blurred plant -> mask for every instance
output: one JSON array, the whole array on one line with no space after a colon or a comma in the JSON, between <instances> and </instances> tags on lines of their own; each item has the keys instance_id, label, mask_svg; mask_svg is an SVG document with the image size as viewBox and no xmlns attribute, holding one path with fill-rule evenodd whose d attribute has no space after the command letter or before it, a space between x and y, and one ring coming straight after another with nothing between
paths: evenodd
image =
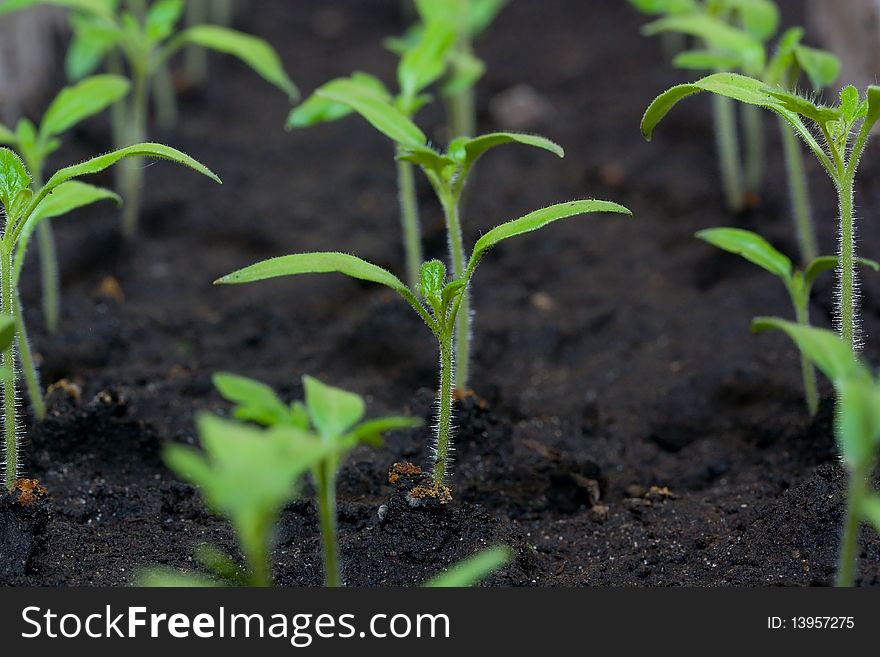
<instances>
[{"instance_id":1,"label":"blurred plant","mask_svg":"<svg viewBox=\"0 0 880 657\"><path fill-rule=\"evenodd\" d=\"M75 80L92 73L103 61L111 72L121 74L126 70L132 81L132 93L128 103L117 103L114 115L114 140L117 148L144 141L147 135L147 118L152 88L158 74L166 74L168 61L185 46L195 46L207 48L237 57L264 78L294 99L297 95L296 88L287 75L275 50L262 39L217 25L201 25L175 31L184 9L184 0L72 0L7 0L0 7L0 15L42 4L58 5L76 10L71 20L74 35L67 57L66 66L68 75ZM127 236L133 236L137 229L143 180L143 168L128 165L120 170L119 190L126 202L123 212L122 231ZM173 99L173 93L164 97Z\"/></svg>"},{"instance_id":2,"label":"blurred plant","mask_svg":"<svg viewBox=\"0 0 880 657\"><path fill-rule=\"evenodd\" d=\"M809 311L810 294L815 279L822 273L838 267L838 258L831 256L818 257L812 261L802 270L795 270L790 259L772 246L761 236L746 230L722 227L709 229L698 232L696 236L718 248L738 255L776 276L782 280L792 302L797 323L802 326L810 326ZM806 403L811 417L816 415L819 403L817 390L815 369L807 355L801 352L801 367ZM880 263L859 257L859 264L880 272Z\"/></svg>"},{"instance_id":3,"label":"blurred plant","mask_svg":"<svg viewBox=\"0 0 880 657\"><path fill-rule=\"evenodd\" d=\"M857 569L858 537L861 523L869 523L880 533L880 495L870 489L871 475L877 463L877 454L880 447L880 384L869 369L858 362L849 345L830 331L802 326L774 318L758 317L753 322L753 331L776 329L785 332L808 358L832 381L838 394L838 406L834 426L836 441L848 474L848 488L836 585L847 587L854 585Z\"/></svg>"},{"instance_id":4,"label":"blurred plant","mask_svg":"<svg viewBox=\"0 0 880 657\"><path fill-rule=\"evenodd\" d=\"M191 27L208 23L227 27L231 25L236 11L236 0L186 0L186 24ZM185 53L185 67L188 83L198 85L203 83L207 76L208 70L207 50L197 46L188 46Z\"/></svg>"},{"instance_id":5,"label":"blurred plant","mask_svg":"<svg viewBox=\"0 0 880 657\"><path fill-rule=\"evenodd\" d=\"M5 219L0 245L0 311L4 316L15 318L17 345L22 353L22 360L31 363L25 371L32 402L39 418L46 412L42 408L42 396L33 366L19 299L19 280L29 238L39 222L68 213L74 209L105 199L117 199L116 195L109 191L79 182L75 178L98 173L129 157L148 156L170 160L189 167L220 183L218 178L203 165L181 152L163 145L144 143L118 150L57 171L39 188L31 189L32 178L21 158L8 148L0 148L0 201ZM17 479L19 465L18 456L19 436L17 420L17 402L16 381L14 376L3 384L3 424L5 447L5 484L11 491ZM14 374L16 370L15 343L3 350L2 365Z\"/></svg>"},{"instance_id":6,"label":"blurred plant","mask_svg":"<svg viewBox=\"0 0 880 657\"><path fill-rule=\"evenodd\" d=\"M426 588L459 588L472 586L484 579L510 561L513 555L511 549L506 546L495 546L484 550L455 564L446 571L425 583Z\"/></svg>"},{"instance_id":7,"label":"blurred plant","mask_svg":"<svg viewBox=\"0 0 880 657\"><path fill-rule=\"evenodd\" d=\"M644 137L650 141L655 127L681 99L705 91L747 104L765 108L777 114L807 145L831 179L837 191L840 209L838 267L839 279L836 320L841 335L854 351L860 348L856 275L854 199L854 183L856 174L873 126L880 117L880 87L870 85L863 100L855 86L847 86L841 91L838 105L834 107L825 106L780 87L770 87L763 81L733 73L717 73L690 84L679 85L660 95L646 111L641 126ZM821 135L822 145L812 131Z\"/></svg>"},{"instance_id":8,"label":"blurred plant","mask_svg":"<svg viewBox=\"0 0 880 657\"><path fill-rule=\"evenodd\" d=\"M77 84L63 89L50 104L37 127L25 117L19 121L14 131L0 124L0 145L10 146L16 150L23 160L33 179L31 183L32 190L36 192L42 185L46 158L57 150L60 145L60 136L82 121L101 112L121 99L128 93L129 83L124 77L109 75L99 75L85 79ZM44 318L48 332L55 332L58 326L60 298L58 265L50 219L37 223L37 232L42 278L42 305Z\"/></svg>"},{"instance_id":9,"label":"blurred plant","mask_svg":"<svg viewBox=\"0 0 880 657\"><path fill-rule=\"evenodd\" d=\"M418 289L411 289L387 270L351 255L331 252L296 254L266 260L227 275L218 280L216 284L243 284L279 277L315 273L341 273L354 278L384 285L398 293L413 309L425 323L438 341L440 356L440 372L439 405L432 452L432 478L429 486L417 488L410 492L410 500L414 505L426 498L447 502L451 492L445 482L449 467L452 438L452 420L454 367L453 340L457 318L462 306L462 301L477 266L487 251L503 240L539 229L557 220L581 214L599 212L630 214L626 208L606 201L580 200L551 206L495 227L478 240L462 276L448 280L443 262L433 260L422 264Z\"/></svg>"}]
</instances>

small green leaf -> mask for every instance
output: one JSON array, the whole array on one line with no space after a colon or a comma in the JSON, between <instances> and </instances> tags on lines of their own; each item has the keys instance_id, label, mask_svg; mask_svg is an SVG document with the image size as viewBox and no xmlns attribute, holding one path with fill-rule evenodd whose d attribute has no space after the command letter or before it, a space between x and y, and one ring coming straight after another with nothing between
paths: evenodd
<instances>
[{"instance_id":1,"label":"small green leaf","mask_svg":"<svg viewBox=\"0 0 880 657\"><path fill-rule=\"evenodd\" d=\"M794 51L795 56L800 66L809 79L814 90L820 91L834 84L838 77L841 69L841 63L838 57L828 52L804 46L797 46Z\"/></svg>"},{"instance_id":2,"label":"small green leaf","mask_svg":"<svg viewBox=\"0 0 880 657\"><path fill-rule=\"evenodd\" d=\"M427 87L441 77L446 69L446 62L447 54L455 41L456 35L453 26L445 22L436 21L428 25L421 35L417 43L405 52L399 64L397 73L402 97L410 99L415 98Z\"/></svg>"},{"instance_id":3,"label":"small green leaf","mask_svg":"<svg viewBox=\"0 0 880 657\"><path fill-rule=\"evenodd\" d=\"M696 232L696 237L707 242L720 249L740 256L788 282L792 274L792 264L790 259L772 246L762 237L750 231L734 228L713 228Z\"/></svg>"},{"instance_id":4,"label":"small green leaf","mask_svg":"<svg viewBox=\"0 0 880 657\"><path fill-rule=\"evenodd\" d=\"M96 70L110 49L120 43L125 38L122 32L114 23L86 14L77 14L71 17L71 25L73 32L73 37L65 57L65 70L69 79L74 80L80 80Z\"/></svg>"},{"instance_id":5,"label":"small green leaf","mask_svg":"<svg viewBox=\"0 0 880 657\"><path fill-rule=\"evenodd\" d=\"M302 378L305 394L305 401L312 423L324 441L334 441L340 438L362 418L365 412L365 405L363 399L357 394L327 385L309 375Z\"/></svg>"},{"instance_id":6,"label":"small green leaf","mask_svg":"<svg viewBox=\"0 0 880 657\"><path fill-rule=\"evenodd\" d=\"M13 318L5 314L0 314L0 351L4 351L10 347L16 335L16 327Z\"/></svg>"},{"instance_id":7,"label":"small green leaf","mask_svg":"<svg viewBox=\"0 0 880 657\"><path fill-rule=\"evenodd\" d=\"M334 121L354 113L354 109L348 104L332 101L314 94L289 113L286 127L289 129L307 127L321 123ZM353 84L362 86L363 95L374 95L378 98L390 104L393 99L384 84L376 77L365 73L355 72L349 80Z\"/></svg>"},{"instance_id":8,"label":"small green leaf","mask_svg":"<svg viewBox=\"0 0 880 657\"><path fill-rule=\"evenodd\" d=\"M727 7L737 12L747 32L760 41L768 41L776 32L779 25L779 10L774 0L724 0Z\"/></svg>"},{"instance_id":9,"label":"small green leaf","mask_svg":"<svg viewBox=\"0 0 880 657\"><path fill-rule=\"evenodd\" d=\"M257 37L224 27L212 25L201 25L184 30L175 39L175 45L194 44L237 57L270 83L281 89L292 99L298 97L299 92L285 71L279 55L269 43Z\"/></svg>"},{"instance_id":10,"label":"small green leaf","mask_svg":"<svg viewBox=\"0 0 880 657\"><path fill-rule=\"evenodd\" d=\"M382 435L388 432L407 429L417 428L423 425L421 420L417 418L407 417L385 417L366 421L355 427L351 432L351 434L357 442L367 444L378 447L382 445Z\"/></svg>"},{"instance_id":11,"label":"small green leaf","mask_svg":"<svg viewBox=\"0 0 880 657\"><path fill-rule=\"evenodd\" d=\"M515 143L530 146L548 151L560 157L564 157L564 149L554 142L541 136L521 133L499 132L487 134L472 138L462 137L453 140L449 148L449 156L454 160L468 167L473 165L476 160L489 150L501 145Z\"/></svg>"},{"instance_id":12,"label":"small green leaf","mask_svg":"<svg viewBox=\"0 0 880 657\"><path fill-rule=\"evenodd\" d=\"M439 305L446 278L446 270L444 264L438 260L432 260L422 264L420 271L419 288L419 292L425 299L430 301L435 306Z\"/></svg>"},{"instance_id":13,"label":"small green leaf","mask_svg":"<svg viewBox=\"0 0 880 657\"><path fill-rule=\"evenodd\" d=\"M130 85L125 78L115 75L98 75L86 79L75 85L67 87L60 92L44 114L40 127L40 133L43 139L61 134L83 120L100 112L121 99L128 93Z\"/></svg>"},{"instance_id":14,"label":"small green leaf","mask_svg":"<svg viewBox=\"0 0 880 657\"><path fill-rule=\"evenodd\" d=\"M234 415L238 420L253 422L269 427L286 424L290 416L288 407L277 395L272 388L258 381L229 373L215 373L212 378L214 385L225 399L235 404Z\"/></svg>"},{"instance_id":15,"label":"small green leaf","mask_svg":"<svg viewBox=\"0 0 880 657\"><path fill-rule=\"evenodd\" d=\"M468 265L468 275L472 274L485 252L503 240L542 228L547 225L558 220L578 215L593 213L615 213L629 215L633 214L626 208L613 202L590 199L557 204L537 210L520 218L502 224L494 228L480 238L475 246Z\"/></svg>"},{"instance_id":16,"label":"small green leaf","mask_svg":"<svg viewBox=\"0 0 880 657\"><path fill-rule=\"evenodd\" d=\"M834 333L828 330L804 326L776 318L768 317L758 317L752 321L752 331L757 332L773 329L783 331L793 340L804 354L836 385L845 380L870 380L870 375L857 361L849 345Z\"/></svg>"},{"instance_id":17,"label":"small green leaf","mask_svg":"<svg viewBox=\"0 0 880 657\"><path fill-rule=\"evenodd\" d=\"M468 8L468 19L469 31L472 37L477 37L487 30L510 0L470 0Z\"/></svg>"},{"instance_id":18,"label":"small green leaf","mask_svg":"<svg viewBox=\"0 0 880 657\"><path fill-rule=\"evenodd\" d=\"M486 64L471 52L463 51L454 51L449 56L449 72L442 85L441 94L446 97L454 96L474 87L486 71Z\"/></svg>"},{"instance_id":19,"label":"small green leaf","mask_svg":"<svg viewBox=\"0 0 880 657\"><path fill-rule=\"evenodd\" d=\"M399 292L408 292L407 286L391 273L384 269L351 255L335 252L316 252L283 256L262 261L227 275L217 280L214 284L238 284L254 282L278 277L305 274L328 273L340 273L354 278L384 285Z\"/></svg>"},{"instance_id":20,"label":"small green leaf","mask_svg":"<svg viewBox=\"0 0 880 657\"><path fill-rule=\"evenodd\" d=\"M429 146L422 146L413 148L401 148L396 158L401 161L409 162L417 165L423 169L429 171L433 171L442 177L444 171L449 167L453 167L457 164L452 158L447 155L439 153Z\"/></svg>"},{"instance_id":21,"label":"small green leaf","mask_svg":"<svg viewBox=\"0 0 880 657\"><path fill-rule=\"evenodd\" d=\"M24 164L19 156L8 148L0 148L0 201L7 215L12 215L13 219L18 218L13 215L14 203L20 192L27 189L31 182L31 178ZM7 224L9 219L7 216Z\"/></svg>"},{"instance_id":22,"label":"small green leaf","mask_svg":"<svg viewBox=\"0 0 880 657\"><path fill-rule=\"evenodd\" d=\"M455 588L470 587L484 579L509 562L513 556L512 550L505 545L486 549L452 566L445 572L433 578L425 584L426 587L437 588Z\"/></svg>"},{"instance_id":23,"label":"small green leaf","mask_svg":"<svg viewBox=\"0 0 880 657\"><path fill-rule=\"evenodd\" d=\"M808 264L805 270L805 278L808 289L811 287L817 277L823 273L834 269L838 266L839 258L836 256L821 256L816 258ZM871 269L876 272L880 271L880 263L866 258L859 257L855 261L860 265Z\"/></svg>"},{"instance_id":24,"label":"small green leaf","mask_svg":"<svg viewBox=\"0 0 880 657\"><path fill-rule=\"evenodd\" d=\"M0 123L0 145L4 145L13 146L17 143L17 137L15 133L6 126Z\"/></svg>"},{"instance_id":25,"label":"small green leaf","mask_svg":"<svg viewBox=\"0 0 880 657\"><path fill-rule=\"evenodd\" d=\"M868 87L867 92L868 111L865 119L866 123L869 127L875 124L880 118L880 86L875 86L873 85Z\"/></svg>"},{"instance_id":26,"label":"small green leaf","mask_svg":"<svg viewBox=\"0 0 880 657\"><path fill-rule=\"evenodd\" d=\"M629 0L630 4L642 13L649 15L661 15L694 12L697 8L696 0Z\"/></svg>"},{"instance_id":27,"label":"small green leaf","mask_svg":"<svg viewBox=\"0 0 880 657\"><path fill-rule=\"evenodd\" d=\"M673 65L677 68L689 70L732 70L740 67L742 63L737 56L709 50L692 50L678 53L673 59Z\"/></svg>"},{"instance_id":28,"label":"small green leaf","mask_svg":"<svg viewBox=\"0 0 880 657\"><path fill-rule=\"evenodd\" d=\"M840 112L837 108L824 107L809 99L784 89L779 89L767 88L765 91L778 105L787 110L805 117L810 120L819 124L823 124L837 120L840 116Z\"/></svg>"},{"instance_id":29,"label":"small green leaf","mask_svg":"<svg viewBox=\"0 0 880 657\"><path fill-rule=\"evenodd\" d=\"M173 34L174 29L184 10L184 0L158 0L149 7L147 12L145 29L147 38L154 44L160 43Z\"/></svg>"}]
</instances>

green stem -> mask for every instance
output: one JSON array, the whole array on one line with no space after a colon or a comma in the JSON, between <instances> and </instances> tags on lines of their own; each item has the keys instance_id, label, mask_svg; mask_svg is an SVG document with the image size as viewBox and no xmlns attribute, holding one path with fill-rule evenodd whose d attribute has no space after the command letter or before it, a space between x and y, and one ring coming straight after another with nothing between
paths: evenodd
<instances>
[{"instance_id":1,"label":"green stem","mask_svg":"<svg viewBox=\"0 0 880 657\"><path fill-rule=\"evenodd\" d=\"M451 137L473 137L476 133L476 110L475 91L473 85L469 85L457 93L450 97L447 104L449 118ZM469 29L465 26L461 31L457 48L461 52L471 54L473 49L472 40L469 34Z\"/></svg>"},{"instance_id":2,"label":"green stem","mask_svg":"<svg viewBox=\"0 0 880 657\"><path fill-rule=\"evenodd\" d=\"M235 0L214 0L212 4L213 14L212 18L215 23L222 26L230 26L235 16Z\"/></svg>"},{"instance_id":3,"label":"green stem","mask_svg":"<svg viewBox=\"0 0 880 657\"><path fill-rule=\"evenodd\" d=\"M18 477L18 455L19 439L16 412L16 389L15 340L2 354L2 364L9 372L10 376L2 382L4 412L3 417L3 423L5 450L5 482L7 490L11 491L14 487ZM0 310L10 317L14 316L13 268L12 252L3 245L0 249Z\"/></svg>"},{"instance_id":4,"label":"green stem","mask_svg":"<svg viewBox=\"0 0 880 657\"><path fill-rule=\"evenodd\" d=\"M853 178L848 174L843 176L838 186L840 210L839 259L838 273L839 279L838 310L837 308L840 335L856 352L860 347L858 333L858 301L855 290L856 283L854 217L853 211L854 199Z\"/></svg>"},{"instance_id":5,"label":"green stem","mask_svg":"<svg viewBox=\"0 0 880 657\"><path fill-rule=\"evenodd\" d=\"M160 126L165 129L173 128L178 120L178 109L173 77L170 68L170 64L166 59L156 70L153 84L155 99L156 118Z\"/></svg>"},{"instance_id":6,"label":"green stem","mask_svg":"<svg viewBox=\"0 0 880 657\"><path fill-rule=\"evenodd\" d=\"M143 171L142 164L137 161L130 160L120 166L123 176L121 182L121 190L125 204L123 208L122 232L125 237L133 237L137 230L143 181ZM134 77L134 89L131 102L131 107L128 118L129 122L125 146L144 141L146 133L146 117L149 100L149 82L146 70L136 71Z\"/></svg>"},{"instance_id":7,"label":"green stem","mask_svg":"<svg viewBox=\"0 0 880 657\"><path fill-rule=\"evenodd\" d=\"M187 78L191 84L201 85L207 77L208 63L208 55L206 49L197 45L189 45L185 52L184 64ZM208 0L188 0L186 7L186 21L188 26L192 27L206 23L208 19Z\"/></svg>"},{"instance_id":8,"label":"green stem","mask_svg":"<svg viewBox=\"0 0 880 657\"><path fill-rule=\"evenodd\" d=\"M442 486L448 469L448 457L452 431L452 415L453 393L452 383L454 374L454 360L452 346L452 337L450 333L445 331L440 337L440 365L441 369L439 395L439 409L437 419L433 482L436 487Z\"/></svg>"},{"instance_id":9,"label":"green stem","mask_svg":"<svg viewBox=\"0 0 880 657\"><path fill-rule=\"evenodd\" d=\"M49 333L55 333L58 329L60 309L60 296L58 264L54 237L51 224L51 219L47 218L41 221L37 226L37 231L41 272L42 298L42 306L46 327Z\"/></svg>"},{"instance_id":10,"label":"green stem","mask_svg":"<svg viewBox=\"0 0 880 657\"><path fill-rule=\"evenodd\" d=\"M846 515L844 520L836 585L840 587L850 587L854 585L856 574L856 567L862 502L864 498L869 469L861 464L850 473L848 489Z\"/></svg>"},{"instance_id":11,"label":"green stem","mask_svg":"<svg viewBox=\"0 0 880 657\"><path fill-rule=\"evenodd\" d=\"M760 194L764 173L764 131L762 110L754 105L743 104L741 107L744 133L745 137L745 182L747 191L755 195Z\"/></svg>"},{"instance_id":12,"label":"green stem","mask_svg":"<svg viewBox=\"0 0 880 657\"><path fill-rule=\"evenodd\" d=\"M419 213L413 164L403 161L398 161L397 166L400 210L405 252L407 277L408 282L412 290L418 289L420 270L423 259Z\"/></svg>"},{"instance_id":13,"label":"green stem","mask_svg":"<svg viewBox=\"0 0 880 657\"><path fill-rule=\"evenodd\" d=\"M40 422L46 418L45 402L37 368L33 358L27 331L19 299L15 298L13 305L13 318L16 326L17 342L22 371L24 375L29 398L36 418Z\"/></svg>"},{"instance_id":14,"label":"green stem","mask_svg":"<svg viewBox=\"0 0 880 657\"><path fill-rule=\"evenodd\" d=\"M784 120L780 118L779 122L785 158L790 196L797 238L799 244L802 263L809 263L818 256L818 246L813 224L811 203L808 189L808 185L800 142L795 134Z\"/></svg>"},{"instance_id":15,"label":"green stem","mask_svg":"<svg viewBox=\"0 0 880 657\"><path fill-rule=\"evenodd\" d=\"M335 468L333 463L329 460L321 463L318 467L316 474L316 482L319 496L318 507L322 537L325 586L330 587L341 587L341 581L338 554L338 528L336 512Z\"/></svg>"},{"instance_id":16,"label":"green stem","mask_svg":"<svg viewBox=\"0 0 880 657\"><path fill-rule=\"evenodd\" d=\"M718 146L720 168L726 201L729 211L740 212L744 208L742 173L736 124L735 105L731 99L713 93L713 105L717 146Z\"/></svg>"},{"instance_id":17,"label":"green stem","mask_svg":"<svg viewBox=\"0 0 880 657\"><path fill-rule=\"evenodd\" d=\"M802 375L806 402L811 418L817 414L819 402L818 397L816 370L812 363L802 350L800 351ZM809 327L809 295L805 295L804 299L795 301L796 320L798 324L805 327Z\"/></svg>"},{"instance_id":18,"label":"green stem","mask_svg":"<svg viewBox=\"0 0 880 657\"><path fill-rule=\"evenodd\" d=\"M469 288L462 293L459 311L456 318L455 337L455 349L456 369L455 384L459 391L464 391L467 387L469 375L470 353L471 323L470 300ZM443 194L441 198L444 210L446 221L453 278L458 279L464 275L466 262L459 213L459 206L458 199L452 194Z\"/></svg>"}]
</instances>

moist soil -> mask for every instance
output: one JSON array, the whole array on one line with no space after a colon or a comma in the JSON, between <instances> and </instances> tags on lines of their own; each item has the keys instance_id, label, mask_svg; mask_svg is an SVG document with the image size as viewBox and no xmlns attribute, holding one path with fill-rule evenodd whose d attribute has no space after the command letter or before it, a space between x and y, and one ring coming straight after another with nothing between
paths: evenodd
<instances>
[{"instance_id":1,"label":"moist soil","mask_svg":"<svg viewBox=\"0 0 880 657\"><path fill-rule=\"evenodd\" d=\"M478 46L490 67L479 91L480 127L534 129L566 146L566 159L511 146L482 160L467 199L464 223L468 243L495 224L553 202L580 197L610 198L633 209L635 219L601 216L574 219L504 244L486 257L474 280L474 394L458 404L452 503L441 509L411 509L387 478L393 462L427 460L428 428L392 434L383 449L358 448L346 461L339 480L341 547L351 585L415 585L484 546L507 542L518 556L487 582L498 585L826 585L833 581L846 482L831 436L830 389L815 421L804 412L796 351L783 336L749 334L752 316L791 314L784 288L767 274L692 238L700 228L733 224L759 231L785 252L795 254L778 134L767 117L767 181L753 208L737 217L725 212L719 188L708 98L695 98L676 108L648 145L637 131L642 111L655 94L683 79L664 62L659 42L639 37L640 18L623 2L513 2ZM358 118L288 134L283 131L287 100L235 61L217 57L206 87L183 94L179 127L153 133L215 168L224 187L163 162L148 166L141 236L128 245L118 237L118 213L101 206L56 223L64 284L63 325L57 335L46 334L40 316L36 257L22 293L49 398L49 418L40 425L24 417L24 474L46 485L49 499L32 508L0 498L0 583L16 585L127 585L151 563L191 569L195 547L206 542L236 553L231 530L163 466L160 449L169 442L196 444L194 414L229 410L211 386L211 373L224 370L255 377L298 399L304 372L366 396L371 414L410 413L431 422L437 358L431 336L404 304L384 289L330 275L225 289L210 285L216 277L262 258L308 250L346 250L399 272L401 259L392 150ZM303 91L358 68L394 80L394 60L380 42L406 25L398 2L261 0L240 17L240 27L271 40ZM320 585L319 535L309 491L283 513L273 564L279 584ZM880 152L869 150L857 191L863 255L879 257L880 227L869 211L880 206ZM836 203L830 183L808 163L821 246L834 252ZM107 121L95 120L78 129L52 164L60 165L109 148ZM879 362L880 283L872 273L863 280L866 357ZM442 216L426 185L421 185L422 219L429 256L445 256ZM880 540L866 529L860 547L859 584L880 585ZM814 324L831 325L833 276L818 283L812 308ZM438 144L445 141L442 109L431 106L420 118ZM789 23L803 20L796 3L785 3Z\"/></svg>"}]
</instances>

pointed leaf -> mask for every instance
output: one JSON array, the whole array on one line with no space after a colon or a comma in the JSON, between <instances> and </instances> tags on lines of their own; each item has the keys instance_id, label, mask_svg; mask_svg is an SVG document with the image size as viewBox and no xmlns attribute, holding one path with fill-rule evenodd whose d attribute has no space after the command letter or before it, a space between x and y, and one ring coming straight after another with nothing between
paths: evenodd
<instances>
[{"instance_id":1,"label":"pointed leaf","mask_svg":"<svg viewBox=\"0 0 880 657\"><path fill-rule=\"evenodd\" d=\"M70 21L73 32L73 37L67 51L65 59L65 72L70 80L78 81L96 70L110 50L124 39L124 34L116 25L108 21L86 14L77 14L72 16Z\"/></svg>"},{"instance_id":2,"label":"pointed leaf","mask_svg":"<svg viewBox=\"0 0 880 657\"><path fill-rule=\"evenodd\" d=\"M236 404L234 415L238 420L254 422L268 427L285 424L289 421L289 410L287 405L282 401L271 387L258 381L229 373L221 372L213 375L212 379L216 388L225 399Z\"/></svg>"},{"instance_id":3,"label":"pointed leaf","mask_svg":"<svg viewBox=\"0 0 880 657\"><path fill-rule=\"evenodd\" d=\"M725 0L726 7L736 11L746 31L760 41L767 41L776 33L780 21L779 9L773 0Z\"/></svg>"},{"instance_id":4,"label":"pointed leaf","mask_svg":"<svg viewBox=\"0 0 880 657\"><path fill-rule=\"evenodd\" d=\"M406 285L391 273L384 269L351 255L337 252L316 252L283 256L263 261L229 274L217 280L214 284L238 284L247 283L285 276L321 273L340 273L354 278L384 285L399 292L408 292Z\"/></svg>"},{"instance_id":5,"label":"pointed leaf","mask_svg":"<svg viewBox=\"0 0 880 657\"><path fill-rule=\"evenodd\" d=\"M513 556L512 550L506 546L497 546L482 551L452 566L445 572L436 576L426 583L425 587L438 588L459 588L472 586L487 577L510 561Z\"/></svg>"},{"instance_id":6,"label":"pointed leaf","mask_svg":"<svg viewBox=\"0 0 880 657\"><path fill-rule=\"evenodd\" d=\"M578 215L590 213L615 213L629 215L633 214L626 208L613 202L589 199L553 205L533 212L520 218L502 224L494 228L480 238L475 246L467 268L469 277L485 253L500 241L542 228L547 225L558 220Z\"/></svg>"},{"instance_id":7,"label":"pointed leaf","mask_svg":"<svg viewBox=\"0 0 880 657\"><path fill-rule=\"evenodd\" d=\"M456 161L468 167L473 165L476 160L489 150L501 145L515 143L526 145L546 150L560 157L564 157L564 149L554 142L541 136L521 133L503 132L487 134L472 138L462 137L453 140L449 148L449 156Z\"/></svg>"},{"instance_id":8,"label":"pointed leaf","mask_svg":"<svg viewBox=\"0 0 880 657\"><path fill-rule=\"evenodd\" d=\"M67 87L61 91L46 111L41 122L40 131L43 138L59 135L86 118L99 113L125 96L128 92L130 84L125 78L115 75L101 75L88 78L75 85Z\"/></svg>"},{"instance_id":9,"label":"pointed leaf","mask_svg":"<svg viewBox=\"0 0 880 657\"><path fill-rule=\"evenodd\" d=\"M388 432L416 428L420 427L424 424L419 418L407 417L386 417L365 421L354 428L351 433L357 442L361 442L375 446L381 446L382 442L382 435Z\"/></svg>"},{"instance_id":10,"label":"pointed leaf","mask_svg":"<svg viewBox=\"0 0 880 657\"><path fill-rule=\"evenodd\" d=\"M871 126L877 122L880 117L880 86L872 85L868 87L867 94L868 110L865 121L868 126Z\"/></svg>"},{"instance_id":11,"label":"pointed leaf","mask_svg":"<svg viewBox=\"0 0 880 657\"><path fill-rule=\"evenodd\" d=\"M834 84L840 74L841 64L839 58L832 53L804 46L797 46L794 51L795 56L800 66L809 79L814 90L820 91Z\"/></svg>"},{"instance_id":12,"label":"pointed leaf","mask_svg":"<svg viewBox=\"0 0 880 657\"><path fill-rule=\"evenodd\" d=\"M0 351L6 351L12 343L16 334L16 327L13 318L5 314L0 314Z\"/></svg>"},{"instance_id":13,"label":"pointed leaf","mask_svg":"<svg viewBox=\"0 0 880 657\"><path fill-rule=\"evenodd\" d=\"M285 71L279 55L271 45L263 39L228 28L211 25L201 25L184 30L175 40L175 45L188 43L197 45L237 57L249 66L263 78L285 92L292 99L298 97L299 93Z\"/></svg>"},{"instance_id":14,"label":"pointed leaf","mask_svg":"<svg viewBox=\"0 0 880 657\"><path fill-rule=\"evenodd\" d=\"M20 192L27 189L32 181L24 164L19 156L8 148L0 148L0 201L6 214L15 219L14 212L14 203Z\"/></svg>"},{"instance_id":15,"label":"pointed leaf","mask_svg":"<svg viewBox=\"0 0 880 657\"><path fill-rule=\"evenodd\" d=\"M469 30L472 37L477 37L487 30L510 0L470 0L468 10L468 18Z\"/></svg>"},{"instance_id":16,"label":"pointed leaf","mask_svg":"<svg viewBox=\"0 0 880 657\"><path fill-rule=\"evenodd\" d=\"M302 378L305 394L305 401L312 423L324 441L334 441L340 438L363 417L365 410L365 404L362 398L357 394L327 385L309 375Z\"/></svg>"},{"instance_id":17,"label":"pointed leaf","mask_svg":"<svg viewBox=\"0 0 880 657\"><path fill-rule=\"evenodd\" d=\"M446 97L454 96L468 89L472 89L485 73L486 69L485 63L471 52L463 51L453 51L449 56L449 71L441 87L441 94Z\"/></svg>"},{"instance_id":18,"label":"pointed leaf","mask_svg":"<svg viewBox=\"0 0 880 657\"><path fill-rule=\"evenodd\" d=\"M823 273L837 268L839 261L838 256L819 256L806 266L805 273L806 283L809 289L812 285L817 277ZM866 267L875 271L880 271L880 263L866 258L857 258L856 260L859 265Z\"/></svg>"},{"instance_id":19,"label":"pointed leaf","mask_svg":"<svg viewBox=\"0 0 880 657\"><path fill-rule=\"evenodd\" d=\"M725 228L721 227L699 231L695 236L725 251L738 255L786 281L790 280L792 273L792 264L790 259L772 246L762 237L750 231L734 228Z\"/></svg>"},{"instance_id":20,"label":"pointed leaf","mask_svg":"<svg viewBox=\"0 0 880 657\"><path fill-rule=\"evenodd\" d=\"M176 25L180 19L184 9L184 0L158 0L149 7L147 12L145 29L147 38L154 44L160 43L173 34Z\"/></svg>"},{"instance_id":21,"label":"pointed leaf","mask_svg":"<svg viewBox=\"0 0 880 657\"><path fill-rule=\"evenodd\" d=\"M789 111L805 117L812 121L820 124L824 124L838 119L840 115L840 111L835 108L825 107L818 104L809 99L784 89L776 89L768 88L765 92L779 105Z\"/></svg>"},{"instance_id":22,"label":"pointed leaf","mask_svg":"<svg viewBox=\"0 0 880 657\"><path fill-rule=\"evenodd\" d=\"M398 67L398 81L403 97L409 99L415 98L424 89L441 77L446 69L447 54L455 42L456 35L453 25L438 21L429 24L423 32L414 47L408 49L404 54Z\"/></svg>"},{"instance_id":23,"label":"pointed leaf","mask_svg":"<svg viewBox=\"0 0 880 657\"><path fill-rule=\"evenodd\" d=\"M314 94L289 113L287 124L287 129L306 127L320 123L334 121L354 113L354 109L348 104L333 101ZM377 77L361 72L355 72L348 80L353 84L361 86L363 95L373 95L391 105L392 99L384 84Z\"/></svg>"}]
</instances>

